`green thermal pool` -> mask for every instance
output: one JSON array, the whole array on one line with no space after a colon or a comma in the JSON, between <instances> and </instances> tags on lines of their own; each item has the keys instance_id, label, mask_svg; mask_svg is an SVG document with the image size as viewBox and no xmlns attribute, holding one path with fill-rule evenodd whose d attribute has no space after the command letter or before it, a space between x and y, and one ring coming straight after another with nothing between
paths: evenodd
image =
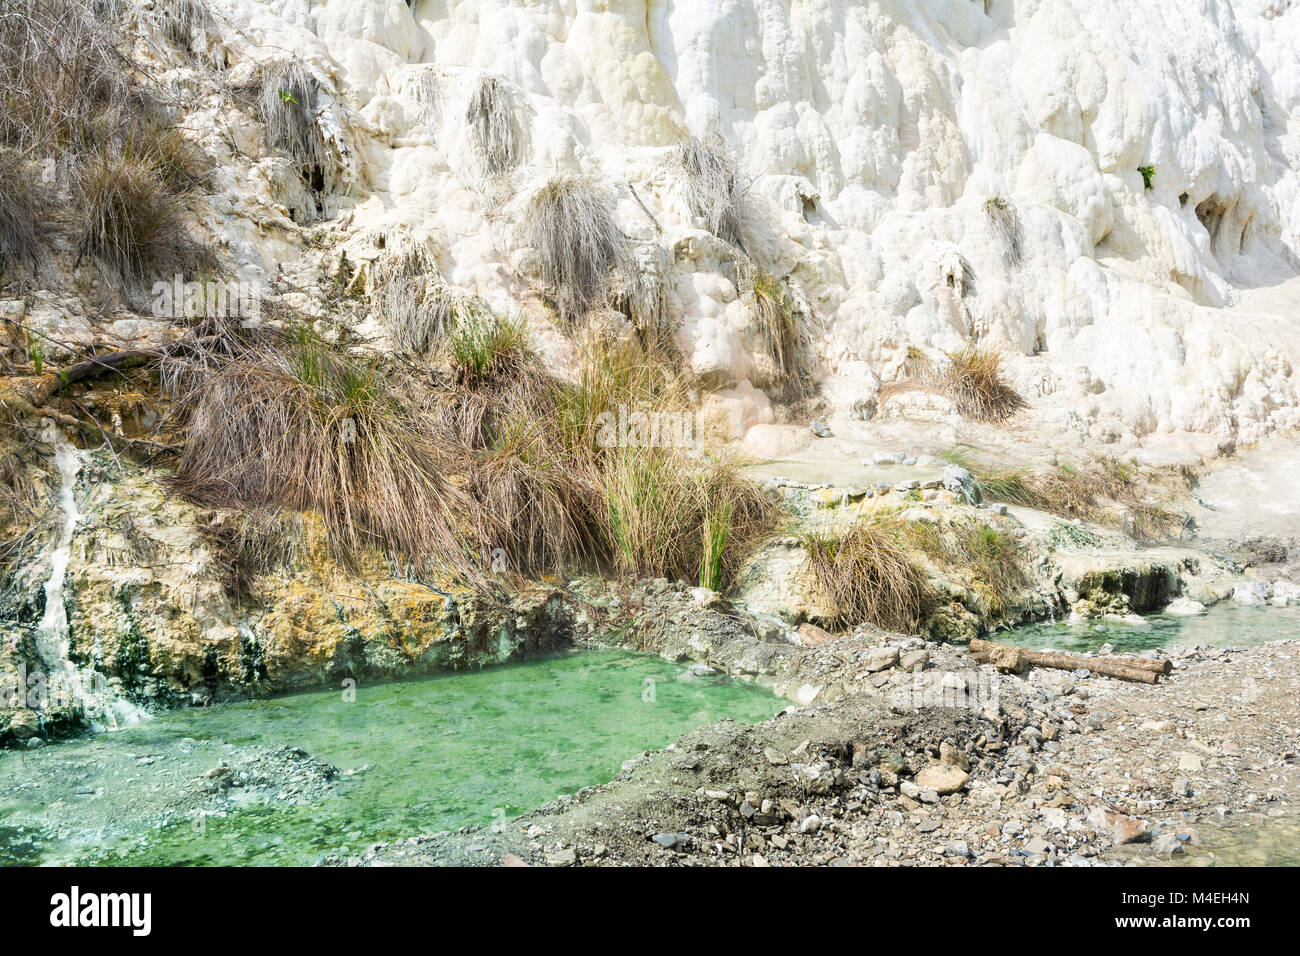
<instances>
[{"instance_id":1,"label":"green thermal pool","mask_svg":"<svg viewBox=\"0 0 1300 956\"><path fill-rule=\"evenodd\" d=\"M35 750L0 753L0 863L211 864L311 864L327 853L356 852L372 842L508 819L557 797L616 777L623 761L647 749L661 748L691 729L724 718L753 723L773 716L785 703L751 684L715 676L700 677L657 658L619 651L566 655L473 672L357 688L354 702L342 691L316 692L165 714L119 731ZM344 772L327 794L300 804L273 794L254 799L232 789L228 809L200 817L194 806L204 775L226 759L234 766L251 745L293 745Z\"/></svg>"}]
</instances>

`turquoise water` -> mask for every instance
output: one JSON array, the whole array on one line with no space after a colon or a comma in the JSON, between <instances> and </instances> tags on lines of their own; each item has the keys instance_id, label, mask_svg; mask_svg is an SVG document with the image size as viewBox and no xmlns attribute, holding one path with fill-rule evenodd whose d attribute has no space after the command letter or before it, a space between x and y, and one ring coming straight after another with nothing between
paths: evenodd
<instances>
[{"instance_id":1,"label":"turquoise water","mask_svg":"<svg viewBox=\"0 0 1300 956\"><path fill-rule=\"evenodd\" d=\"M1095 651L1107 642L1119 653L1131 653L1145 650L1206 645L1217 648L1243 648L1285 639L1300 638L1300 608L1261 608L1243 607L1225 602L1211 607L1206 615L1191 617L1172 617L1156 615L1145 618L1146 627L1095 621L1077 624L1054 624L1032 625L1016 629L1005 636L1005 641L1030 648L1080 652Z\"/></svg>"},{"instance_id":2,"label":"turquoise water","mask_svg":"<svg viewBox=\"0 0 1300 956\"><path fill-rule=\"evenodd\" d=\"M721 677L699 678L657 658L617 651L568 655L482 671L359 688L352 703L340 691L318 692L163 715L138 726L94 738L0 757L0 863L73 862L139 865L208 864L311 864L327 853L355 852L374 842L508 819L562 795L615 778L623 761L647 749L661 748L689 730L725 717L752 723L772 717L785 703L755 686ZM294 745L343 771L332 793L302 805L275 798L206 816L197 828L195 782L227 755L235 765L242 745Z\"/></svg>"}]
</instances>

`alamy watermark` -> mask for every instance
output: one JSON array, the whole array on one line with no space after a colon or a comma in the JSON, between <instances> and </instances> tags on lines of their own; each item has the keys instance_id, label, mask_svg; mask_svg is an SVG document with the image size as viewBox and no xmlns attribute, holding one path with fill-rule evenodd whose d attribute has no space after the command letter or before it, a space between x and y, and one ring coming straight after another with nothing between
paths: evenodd
<instances>
[{"instance_id":1,"label":"alamy watermark","mask_svg":"<svg viewBox=\"0 0 1300 956\"><path fill-rule=\"evenodd\" d=\"M688 448L697 446L704 429L701 412L681 411L641 410L620 404L616 410L602 412L595 419L597 430L595 441L598 447L667 448Z\"/></svg>"},{"instance_id":2,"label":"alamy watermark","mask_svg":"<svg viewBox=\"0 0 1300 956\"><path fill-rule=\"evenodd\" d=\"M185 281L182 275L176 274L170 282L158 282L152 287L151 313L158 318L185 319L219 318L238 319L245 328L260 325L262 295L258 286L240 279L220 281L214 279Z\"/></svg>"}]
</instances>

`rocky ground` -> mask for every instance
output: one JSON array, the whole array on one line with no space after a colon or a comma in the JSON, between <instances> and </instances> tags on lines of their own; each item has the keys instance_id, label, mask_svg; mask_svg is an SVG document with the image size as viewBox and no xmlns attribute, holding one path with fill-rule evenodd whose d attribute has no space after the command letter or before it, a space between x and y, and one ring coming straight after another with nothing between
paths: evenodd
<instances>
[{"instance_id":1,"label":"rocky ground","mask_svg":"<svg viewBox=\"0 0 1300 956\"><path fill-rule=\"evenodd\" d=\"M1075 672L1034 669L1022 676L999 673L955 648L882 634L857 634L799 654L801 666L852 689L828 702L790 709L752 728L725 721L689 733L668 748L629 759L617 780L556 801L505 826L420 835L330 863L341 865L1013 865L1091 865L1200 859L1201 832L1238 818L1264 825L1294 823L1300 784L1299 640L1234 652L1193 649L1176 654L1171 675L1153 687Z\"/></svg>"}]
</instances>

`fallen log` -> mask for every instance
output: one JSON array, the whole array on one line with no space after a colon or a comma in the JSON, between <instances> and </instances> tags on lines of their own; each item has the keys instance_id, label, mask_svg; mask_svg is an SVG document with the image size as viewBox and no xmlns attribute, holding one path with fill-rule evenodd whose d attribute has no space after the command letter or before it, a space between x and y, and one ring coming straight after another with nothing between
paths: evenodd
<instances>
[{"instance_id":1,"label":"fallen log","mask_svg":"<svg viewBox=\"0 0 1300 956\"><path fill-rule=\"evenodd\" d=\"M1169 660L1144 658L1124 655L1096 657L1050 651L1039 651L975 638L970 641L969 650L972 657L983 662L994 663L1000 669L1019 673L1027 665L1069 670L1084 669L1100 674L1126 680L1155 684L1160 676L1171 672L1172 666Z\"/></svg>"}]
</instances>

